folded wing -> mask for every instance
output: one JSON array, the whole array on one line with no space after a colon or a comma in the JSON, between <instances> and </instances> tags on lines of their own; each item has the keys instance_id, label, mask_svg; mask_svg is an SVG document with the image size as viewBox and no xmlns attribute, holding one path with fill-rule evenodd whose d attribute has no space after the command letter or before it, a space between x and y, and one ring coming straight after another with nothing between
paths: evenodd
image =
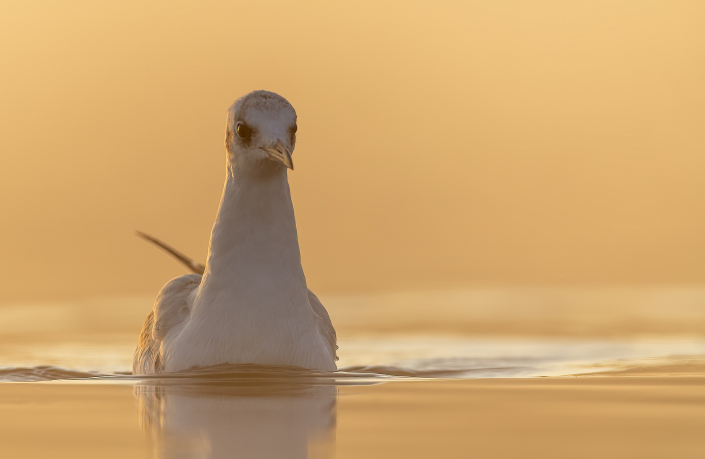
<instances>
[{"instance_id":1,"label":"folded wing","mask_svg":"<svg viewBox=\"0 0 705 459\"><path fill-rule=\"evenodd\" d=\"M320 330L324 337L326 338L329 350L333 359L337 362L338 358L336 352L338 348L337 343L337 336L328 312L314 293L309 288L308 293L308 298L314 312L320 320Z\"/></svg>"},{"instance_id":2,"label":"folded wing","mask_svg":"<svg viewBox=\"0 0 705 459\"><path fill-rule=\"evenodd\" d=\"M143 326L137 348L134 355L133 364L133 374L153 374L163 371L162 352L162 343L165 336L177 326L189 320L195 292L201 281L201 274L191 274L178 277L167 283L162 289L157 297L152 311L148 316Z\"/></svg>"}]
</instances>

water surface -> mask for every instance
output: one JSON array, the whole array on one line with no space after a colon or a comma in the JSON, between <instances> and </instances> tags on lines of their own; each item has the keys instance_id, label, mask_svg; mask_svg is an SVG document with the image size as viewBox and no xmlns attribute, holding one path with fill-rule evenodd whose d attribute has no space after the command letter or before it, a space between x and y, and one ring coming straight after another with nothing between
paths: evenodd
<instances>
[{"instance_id":1,"label":"water surface","mask_svg":"<svg viewBox=\"0 0 705 459\"><path fill-rule=\"evenodd\" d=\"M292 368L224 365L150 377L129 374L138 329L149 307L148 299L98 300L72 304L0 307L0 402L4 415L0 420L0 452L3 457L330 458L385 457L586 457L702 457L705 453L705 335L693 332L704 318L696 301L663 301L665 308L651 301L651 307L641 309L633 297L621 295L612 314L605 314L605 294L586 302L586 294L576 295L583 303L564 301L560 309L555 305L556 291L551 304L512 292L516 313L512 314L508 294L462 296L455 292L442 296L404 295L346 299L327 302L340 333L339 372L311 372ZM423 334L421 324L430 309L439 315ZM422 307L440 296L446 303L434 308ZM681 333L672 332L683 322Z\"/></svg>"}]
</instances>

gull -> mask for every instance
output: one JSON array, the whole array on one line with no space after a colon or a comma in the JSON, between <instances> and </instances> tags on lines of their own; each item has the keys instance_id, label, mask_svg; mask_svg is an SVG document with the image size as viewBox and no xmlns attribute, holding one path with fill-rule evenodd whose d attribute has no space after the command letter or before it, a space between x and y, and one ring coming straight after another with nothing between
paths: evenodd
<instances>
[{"instance_id":1,"label":"gull","mask_svg":"<svg viewBox=\"0 0 705 459\"><path fill-rule=\"evenodd\" d=\"M314 370L331 371L336 369L336 334L327 311L316 296L308 289L301 262L294 212L287 175L289 169L293 170L292 154L296 138L296 111L287 100L272 92L259 90L239 98L229 110L226 126L226 181L210 240L206 265L202 266L150 236L142 235L167 250L195 273L171 279L161 290L143 326L133 361L133 374L151 374L224 364L249 364L291 366Z\"/></svg>"}]
</instances>

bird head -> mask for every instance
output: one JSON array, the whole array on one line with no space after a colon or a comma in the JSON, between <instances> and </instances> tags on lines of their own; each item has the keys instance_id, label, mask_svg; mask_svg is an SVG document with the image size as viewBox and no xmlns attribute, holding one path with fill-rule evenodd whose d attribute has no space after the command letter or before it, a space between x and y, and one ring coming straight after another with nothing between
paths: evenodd
<instances>
[{"instance_id":1,"label":"bird head","mask_svg":"<svg viewBox=\"0 0 705 459\"><path fill-rule=\"evenodd\" d=\"M296 113L293 107L287 100L275 93L258 89L237 100L229 110L226 132L225 146L230 160L233 164L239 164L251 168L265 168L269 169L284 166L293 170L292 154L295 146L296 135Z\"/></svg>"}]
</instances>

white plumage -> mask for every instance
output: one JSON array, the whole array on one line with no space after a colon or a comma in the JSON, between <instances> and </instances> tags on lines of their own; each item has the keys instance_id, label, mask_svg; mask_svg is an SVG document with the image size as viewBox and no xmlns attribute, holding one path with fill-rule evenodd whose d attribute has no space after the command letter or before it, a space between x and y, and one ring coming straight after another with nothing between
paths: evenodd
<instances>
[{"instance_id":1,"label":"white plumage","mask_svg":"<svg viewBox=\"0 0 705 459\"><path fill-rule=\"evenodd\" d=\"M301 263L294 213L287 178L287 168L293 169L291 154L295 146L296 114L292 106L281 96L267 91L255 91L240 98L230 109L226 129L227 168L224 190L211 237L208 258L203 275L193 274L174 278L161 290L143 327L133 363L134 374L148 374L228 363L239 364L287 365L319 370L336 370L336 335L327 311L307 286Z\"/></svg>"}]
</instances>

